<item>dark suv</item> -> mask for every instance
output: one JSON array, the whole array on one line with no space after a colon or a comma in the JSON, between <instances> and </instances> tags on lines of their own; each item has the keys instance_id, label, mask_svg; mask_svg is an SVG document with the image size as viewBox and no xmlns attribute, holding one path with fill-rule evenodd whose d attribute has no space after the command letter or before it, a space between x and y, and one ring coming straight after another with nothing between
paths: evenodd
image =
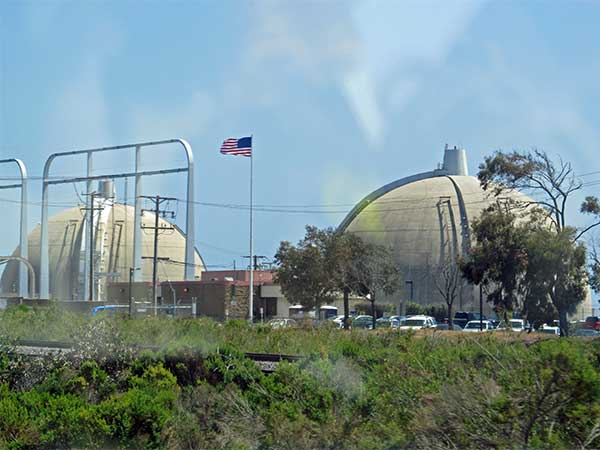
<instances>
[{"instance_id":1,"label":"dark suv","mask_svg":"<svg viewBox=\"0 0 600 450\"><path fill-rule=\"evenodd\" d=\"M463 329L469 321L476 320L480 320L480 314L477 312L457 311L454 316L453 323L460 325ZM487 320L484 314L481 318L483 320Z\"/></svg>"}]
</instances>

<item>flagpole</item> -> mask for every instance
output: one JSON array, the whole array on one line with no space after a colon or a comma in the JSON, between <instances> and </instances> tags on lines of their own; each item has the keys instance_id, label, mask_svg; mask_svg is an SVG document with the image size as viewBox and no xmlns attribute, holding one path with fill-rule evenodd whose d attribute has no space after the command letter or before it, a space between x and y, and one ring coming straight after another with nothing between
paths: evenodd
<instances>
[{"instance_id":1,"label":"flagpole","mask_svg":"<svg viewBox=\"0 0 600 450\"><path fill-rule=\"evenodd\" d=\"M253 289L254 285L253 248L253 162L254 146L252 142L253 137L251 134L251 142L250 165L250 256L249 260L250 264L250 277L249 300L249 320L252 325L253 322Z\"/></svg>"}]
</instances>

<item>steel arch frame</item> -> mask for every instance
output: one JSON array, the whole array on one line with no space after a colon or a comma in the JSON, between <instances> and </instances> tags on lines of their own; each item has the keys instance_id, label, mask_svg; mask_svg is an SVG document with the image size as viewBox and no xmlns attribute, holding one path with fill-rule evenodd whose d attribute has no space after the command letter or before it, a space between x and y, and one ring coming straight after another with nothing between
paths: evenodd
<instances>
[{"instance_id":1,"label":"steel arch frame","mask_svg":"<svg viewBox=\"0 0 600 450\"><path fill-rule=\"evenodd\" d=\"M185 139L172 139L128 144L124 145L77 150L55 153L49 156L45 164L43 175L40 247L40 298L50 299L49 274L48 220L48 189L50 185L87 181L87 191L92 192L92 184L93 180L135 177L135 207L134 230L133 261L134 267L141 267L141 202L140 198L142 176L159 175L183 172L187 172L186 215L185 280L194 280L194 237L195 232L194 219L194 164L192 148ZM168 169L145 171L140 171L141 161L141 149L147 147L155 147L169 144L180 144L185 152L187 160L187 167L176 167ZM135 150L135 171L127 173L110 173L92 176L93 164L93 154L98 153L119 150ZM87 155L87 175L83 177L49 178L51 166L56 158L78 155ZM139 281L139 274L135 273L133 281ZM88 298L87 291L83 298ZM84 285L88 289L87 281ZM89 258L86 257L86 265Z\"/></svg>"},{"instance_id":2,"label":"steel arch frame","mask_svg":"<svg viewBox=\"0 0 600 450\"><path fill-rule=\"evenodd\" d=\"M33 266L26 258L19 256L0 256L0 264L10 261L16 261L22 263L26 268L29 272L32 281L30 287L30 298L36 298L35 290L36 280L35 275L35 271ZM20 298L24 298L24 296L19 293Z\"/></svg>"},{"instance_id":3,"label":"steel arch frame","mask_svg":"<svg viewBox=\"0 0 600 450\"><path fill-rule=\"evenodd\" d=\"M28 243L27 228L28 212L27 191L28 177L26 167L22 160L14 158L0 160L0 164L14 163L19 167L21 182L16 184L0 186L0 190L17 188L21 189L20 227L19 250L19 256L28 262ZM23 297L27 296L29 283L27 271L20 265L18 270L19 276L19 295ZM32 291L35 292L35 284Z\"/></svg>"}]
</instances>

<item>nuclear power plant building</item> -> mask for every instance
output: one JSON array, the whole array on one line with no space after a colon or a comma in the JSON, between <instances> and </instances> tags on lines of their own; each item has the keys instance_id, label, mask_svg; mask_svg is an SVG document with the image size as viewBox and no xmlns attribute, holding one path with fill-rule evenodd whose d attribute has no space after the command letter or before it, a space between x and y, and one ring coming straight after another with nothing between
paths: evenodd
<instances>
[{"instance_id":1,"label":"nuclear power plant building","mask_svg":"<svg viewBox=\"0 0 600 450\"><path fill-rule=\"evenodd\" d=\"M405 300L411 300L423 305L444 304L444 299L438 291L435 278L443 265L456 260L457 256L465 256L473 242L470 226L486 207L496 201L492 194L483 190L477 178L468 174L466 150L446 147L442 166L435 170L406 177L388 184L374 191L357 204L340 225L340 229L357 234L366 241L390 247L401 273L402 292L380 300L398 304ZM453 309L479 310L479 288L461 281ZM516 200L531 201L528 197L517 191L506 194ZM587 311L591 311L591 297L582 307ZM484 300L484 308L489 311L489 307Z\"/></svg>"},{"instance_id":2,"label":"nuclear power plant building","mask_svg":"<svg viewBox=\"0 0 600 450\"><path fill-rule=\"evenodd\" d=\"M114 202L114 189L112 181L100 181L98 194L94 199L93 243L94 301L107 301L107 288L110 283L128 281L130 268L134 266L133 262L134 206ZM58 213L50 217L48 223L50 292L53 299L64 301L89 299L89 266L90 232L84 204ZM185 279L185 234L176 226L159 216L158 223L160 234L158 253L157 278L161 281L176 281ZM143 230L141 234L142 265L136 281L151 282L153 267L153 248L154 234L152 230ZM0 279L0 287L3 297L18 296L18 262L10 261ZM29 260L36 273L40 274L40 225L28 235ZM194 251L194 273L198 280L205 266L200 254ZM141 227L154 227L155 215L150 212L144 212L141 219ZM39 276L36 280L36 292L39 292Z\"/></svg>"}]
</instances>

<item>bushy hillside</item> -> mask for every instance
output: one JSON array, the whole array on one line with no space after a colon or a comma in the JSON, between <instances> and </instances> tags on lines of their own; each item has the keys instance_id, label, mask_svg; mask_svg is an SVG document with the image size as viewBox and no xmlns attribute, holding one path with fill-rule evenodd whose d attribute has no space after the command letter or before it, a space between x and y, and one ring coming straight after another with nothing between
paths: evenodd
<instances>
[{"instance_id":1,"label":"bushy hillside","mask_svg":"<svg viewBox=\"0 0 600 450\"><path fill-rule=\"evenodd\" d=\"M600 448L600 341L565 339L528 339L498 335L470 335L457 333L401 334L394 330L346 332L330 328L273 330L236 321L221 325L207 320L92 320L55 310L38 311L19 309L4 312L0 318L0 328L4 343L0 351L0 448L34 448L297 449L492 448ZM11 342L16 338L50 338L77 342L74 353L34 359L13 354ZM254 362L244 357L245 351L263 351L305 355L299 363L280 363L273 374L263 374ZM134 343L161 347L157 352L133 347Z\"/></svg>"}]
</instances>

